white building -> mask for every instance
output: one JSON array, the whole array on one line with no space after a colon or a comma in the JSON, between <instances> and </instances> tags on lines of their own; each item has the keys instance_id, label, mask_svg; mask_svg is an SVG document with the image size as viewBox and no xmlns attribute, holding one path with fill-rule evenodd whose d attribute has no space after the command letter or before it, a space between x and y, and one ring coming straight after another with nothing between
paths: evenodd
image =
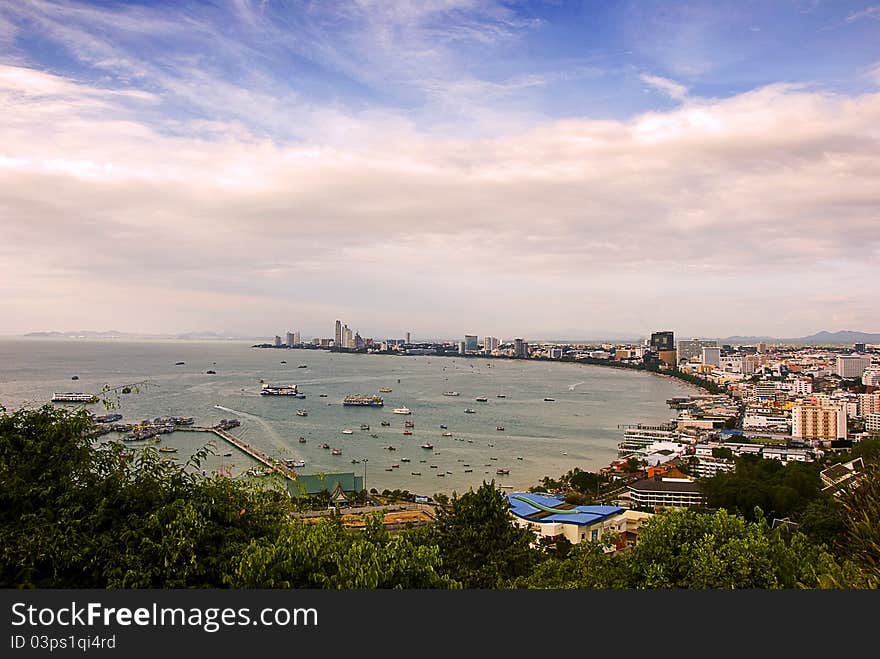
<instances>
[{"instance_id":1,"label":"white building","mask_svg":"<svg viewBox=\"0 0 880 659\"><path fill-rule=\"evenodd\" d=\"M826 442L847 438L847 414L844 407L826 406L805 404L794 406L792 410L792 428L791 435L793 439L803 441L821 441Z\"/></svg>"},{"instance_id":2,"label":"white building","mask_svg":"<svg viewBox=\"0 0 880 659\"><path fill-rule=\"evenodd\" d=\"M861 378L864 372L871 364L871 357L862 355L841 355L837 357L837 363L835 373L841 377L846 379Z\"/></svg>"},{"instance_id":3,"label":"white building","mask_svg":"<svg viewBox=\"0 0 880 659\"><path fill-rule=\"evenodd\" d=\"M721 362L721 348L715 347L702 347L702 363L705 365L709 365L719 367Z\"/></svg>"},{"instance_id":4,"label":"white building","mask_svg":"<svg viewBox=\"0 0 880 659\"><path fill-rule=\"evenodd\" d=\"M868 432L875 433L880 433L880 413L873 413L865 416L865 427Z\"/></svg>"},{"instance_id":5,"label":"white building","mask_svg":"<svg viewBox=\"0 0 880 659\"><path fill-rule=\"evenodd\" d=\"M866 386L880 387L880 367L875 366L871 366L864 371L862 375L862 384Z\"/></svg>"}]
</instances>

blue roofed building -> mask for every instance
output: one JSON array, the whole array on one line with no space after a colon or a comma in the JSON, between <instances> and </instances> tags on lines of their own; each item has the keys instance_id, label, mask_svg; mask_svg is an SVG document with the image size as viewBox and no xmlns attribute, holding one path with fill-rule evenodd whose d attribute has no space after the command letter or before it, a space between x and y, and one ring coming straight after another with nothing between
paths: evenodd
<instances>
[{"instance_id":1,"label":"blue roofed building","mask_svg":"<svg viewBox=\"0 0 880 659\"><path fill-rule=\"evenodd\" d=\"M605 534L616 533L617 540L610 551L634 544L639 529L652 515L648 513L621 508L616 506L598 505L577 505L566 503L563 496L544 493L519 492L507 494L507 499L510 505L510 512L517 526L534 529L540 538L552 538L563 536L574 545L584 541L597 541L602 539Z\"/></svg>"}]
</instances>

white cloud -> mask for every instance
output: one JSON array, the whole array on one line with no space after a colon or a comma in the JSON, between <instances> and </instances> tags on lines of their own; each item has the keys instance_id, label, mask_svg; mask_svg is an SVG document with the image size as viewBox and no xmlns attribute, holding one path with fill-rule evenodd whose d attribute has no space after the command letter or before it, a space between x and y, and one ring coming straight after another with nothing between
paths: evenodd
<instances>
[{"instance_id":1,"label":"white cloud","mask_svg":"<svg viewBox=\"0 0 880 659\"><path fill-rule=\"evenodd\" d=\"M139 118L150 97L135 90L124 95L28 68L0 67L0 282L9 307L5 322L23 330L64 325L65 312L88 307L96 325L120 327L119 318L160 326L162 315L139 315L138 309L167 310L179 330L228 324L241 300L249 299L249 317L238 317L242 330L260 332L289 313L319 325L330 304L354 311L373 327L407 318L425 328L454 330L467 314L481 315L500 332L542 323L624 330L671 322L699 296L705 335L759 332L761 319L783 319L802 288L831 295L844 284L856 287L880 256L876 209L880 208L880 93L848 98L790 86L771 86L724 100L690 99L681 107L621 121L572 120L547 123L492 139L444 139L422 134L398 118L330 112L312 125L311 140L281 144L224 121L175 124L173 131L160 131ZM880 325L880 317L866 296L862 308L849 300L840 311ZM777 280L792 282L787 296L770 294ZM617 309L618 318L593 317L596 309ZM743 312L728 333L729 308ZM822 308L806 314L822 327ZM100 300L115 299L112 311Z\"/></svg>"},{"instance_id":2,"label":"white cloud","mask_svg":"<svg viewBox=\"0 0 880 659\"><path fill-rule=\"evenodd\" d=\"M682 100L686 98L688 93L688 88L681 84L675 82L669 79L658 76L646 74L641 74L640 79L644 82L675 100Z\"/></svg>"}]
</instances>

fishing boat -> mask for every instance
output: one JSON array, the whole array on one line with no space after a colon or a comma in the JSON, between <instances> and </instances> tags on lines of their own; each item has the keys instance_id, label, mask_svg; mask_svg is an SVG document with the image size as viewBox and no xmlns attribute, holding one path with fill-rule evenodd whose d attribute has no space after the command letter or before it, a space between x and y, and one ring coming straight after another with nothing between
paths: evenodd
<instances>
[{"instance_id":1,"label":"fishing boat","mask_svg":"<svg viewBox=\"0 0 880 659\"><path fill-rule=\"evenodd\" d=\"M178 366L181 365L185 365L185 362L181 361L179 361L174 364Z\"/></svg>"},{"instance_id":2,"label":"fishing boat","mask_svg":"<svg viewBox=\"0 0 880 659\"><path fill-rule=\"evenodd\" d=\"M404 426L407 428L414 428L414 424L415 425L413 421L407 420L406 422L405 420Z\"/></svg>"},{"instance_id":3,"label":"fishing boat","mask_svg":"<svg viewBox=\"0 0 880 659\"><path fill-rule=\"evenodd\" d=\"M458 396L461 394L460 393L455 391L448 391L443 393L444 396L452 396L450 397Z\"/></svg>"},{"instance_id":4,"label":"fishing boat","mask_svg":"<svg viewBox=\"0 0 880 659\"><path fill-rule=\"evenodd\" d=\"M323 443L319 446L323 449L328 449L330 448L329 444L325 443Z\"/></svg>"},{"instance_id":5,"label":"fishing boat","mask_svg":"<svg viewBox=\"0 0 880 659\"><path fill-rule=\"evenodd\" d=\"M367 424L361 424L360 427L361 430L370 430L370 426Z\"/></svg>"},{"instance_id":6,"label":"fishing boat","mask_svg":"<svg viewBox=\"0 0 880 659\"><path fill-rule=\"evenodd\" d=\"M385 448L390 451L394 451L397 449L393 446L389 445L390 446L386 446Z\"/></svg>"},{"instance_id":7,"label":"fishing boat","mask_svg":"<svg viewBox=\"0 0 880 659\"><path fill-rule=\"evenodd\" d=\"M303 417L308 416L308 414L307 410L301 409L299 410L297 410L296 414L299 416Z\"/></svg>"},{"instance_id":8,"label":"fishing boat","mask_svg":"<svg viewBox=\"0 0 880 659\"><path fill-rule=\"evenodd\" d=\"M158 449L158 451L168 453L173 453L178 451L177 447L163 446Z\"/></svg>"},{"instance_id":9,"label":"fishing boat","mask_svg":"<svg viewBox=\"0 0 880 659\"><path fill-rule=\"evenodd\" d=\"M370 437L371 436L373 438L379 438L379 435L375 433L371 433Z\"/></svg>"},{"instance_id":10,"label":"fishing boat","mask_svg":"<svg viewBox=\"0 0 880 659\"><path fill-rule=\"evenodd\" d=\"M440 428L443 429L447 429L447 425L443 424L440 424Z\"/></svg>"},{"instance_id":11,"label":"fishing boat","mask_svg":"<svg viewBox=\"0 0 880 659\"><path fill-rule=\"evenodd\" d=\"M410 462L410 459L406 457L402 457L404 458L401 458L401 462Z\"/></svg>"},{"instance_id":12,"label":"fishing boat","mask_svg":"<svg viewBox=\"0 0 880 659\"><path fill-rule=\"evenodd\" d=\"M473 471L473 469L466 469L465 468L464 473L472 473Z\"/></svg>"},{"instance_id":13,"label":"fishing boat","mask_svg":"<svg viewBox=\"0 0 880 659\"><path fill-rule=\"evenodd\" d=\"M429 443L425 443L421 445L421 448L431 450L434 448L433 444Z\"/></svg>"},{"instance_id":14,"label":"fishing boat","mask_svg":"<svg viewBox=\"0 0 880 659\"><path fill-rule=\"evenodd\" d=\"M337 456L342 455L342 450L337 448L335 448L331 450L331 454Z\"/></svg>"},{"instance_id":15,"label":"fishing boat","mask_svg":"<svg viewBox=\"0 0 880 659\"><path fill-rule=\"evenodd\" d=\"M499 398L506 398L506 395L502 394L497 394L496 397Z\"/></svg>"},{"instance_id":16,"label":"fishing boat","mask_svg":"<svg viewBox=\"0 0 880 659\"><path fill-rule=\"evenodd\" d=\"M544 401L549 402L554 402L555 400L555 399L550 397L546 397L545 396Z\"/></svg>"},{"instance_id":17,"label":"fishing boat","mask_svg":"<svg viewBox=\"0 0 880 659\"><path fill-rule=\"evenodd\" d=\"M302 364L298 365L298 368L307 368L307 365L305 364Z\"/></svg>"},{"instance_id":18,"label":"fishing boat","mask_svg":"<svg viewBox=\"0 0 880 659\"><path fill-rule=\"evenodd\" d=\"M475 398L476 403L477 402L487 402L488 398L483 396Z\"/></svg>"},{"instance_id":19,"label":"fishing boat","mask_svg":"<svg viewBox=\"0 0 880 659\"><path fill-rule=\"evenodd\" d=\"M421 474L421 472L411 472L411 475L416 476L420 476Z\"/></svg>"}]
</instances>

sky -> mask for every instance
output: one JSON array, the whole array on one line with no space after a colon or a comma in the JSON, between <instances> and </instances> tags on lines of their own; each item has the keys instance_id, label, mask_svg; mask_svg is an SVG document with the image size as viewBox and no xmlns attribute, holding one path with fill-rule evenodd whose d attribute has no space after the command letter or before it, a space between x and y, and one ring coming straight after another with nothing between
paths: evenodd
<instances>
[{"instance_id":1,"label":"sky","mask_svg":"<svg viewBox=\"0 0 880 659\"><path fill-rule=\"evenodd\" d=\"M677 337L749 335L800 337L821 330L880 331L880 2L868 0L505 2L493 0L358 1L100 2L17 0L0 6L0 334L87 329L147 333L206 331L265 337L295 329L307 337L332 337L336 318L368 337L452 337L601 338L673 330Z\"/></svg>"}]
</instances>

